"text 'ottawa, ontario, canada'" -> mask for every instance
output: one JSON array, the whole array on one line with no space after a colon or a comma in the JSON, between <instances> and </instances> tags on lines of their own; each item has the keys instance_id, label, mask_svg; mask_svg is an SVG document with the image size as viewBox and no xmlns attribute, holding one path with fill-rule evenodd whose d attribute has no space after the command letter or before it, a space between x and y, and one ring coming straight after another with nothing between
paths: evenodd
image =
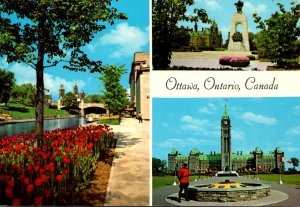
<instances>
[{"instance_id":1,"label":"text 'ottawa, ontario, canada'","mask_svg":"<svg viewBox=\"0 0 300 207\"><path fill-rule=\"evenodd\" d=\"M247 90L278 90L279 85L276 81L276 77L274 77L267 82L266 81L262 82L257 81L255 77L249 77L245 79L246 80L240 82L234 81L227 83L223 81L216 80L214 77L210 77L206 78L202 84L197 82L186 82L178 80L176 77L171 77L167 79L166 84L166 89L170 90L174 90L199 91L201 86L203 86L205 90L225 90L229 91L231 90L236 91L240 91L242 86Z\"/></svg>"}]
</instances>

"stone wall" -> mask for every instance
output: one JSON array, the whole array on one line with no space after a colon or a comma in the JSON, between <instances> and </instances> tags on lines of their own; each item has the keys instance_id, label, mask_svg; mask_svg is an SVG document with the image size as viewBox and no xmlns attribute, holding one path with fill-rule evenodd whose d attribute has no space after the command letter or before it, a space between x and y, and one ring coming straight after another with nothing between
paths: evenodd
<instances>
[{"instance_id":1,"label":"stone wall","mask_svg":"<svg viewBox=\"0 0 300 207\"><path fill-rule=\"evenodd\" d=\"M221 191L212 190L202 191L198 191L194 189L193 188L189 189L189 195L190 199L191 199L203 202L233 202L244 201L255 200L261 198L266 197L270 195L270 187L266 187L266 188L257 189L253 189L249 190L245 189L237 190L237 189Z\"/></svg>"}]
</instances>

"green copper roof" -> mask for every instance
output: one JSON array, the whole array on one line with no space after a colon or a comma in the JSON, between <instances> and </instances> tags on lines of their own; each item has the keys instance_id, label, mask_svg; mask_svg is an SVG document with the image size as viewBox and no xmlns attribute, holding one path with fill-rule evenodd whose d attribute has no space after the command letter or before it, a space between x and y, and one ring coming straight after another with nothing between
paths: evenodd
<instances>
[{"instance_id":1,"label":"green copper roof","mask_svg":"<svg viewBox=\"0 0 300 207\"><path fill-rule=\"evenodd\" d=\"M282 153L282 151L280 147L276 147L277 154L278 153Z\"/></svg>"},{"instance_id":2,"label":"green copper roof","mask_svg":"<svg viewBox=\"0 0 300 207\"><path fill-rule=\"evenodd\" d=\"M189 156L187 155L177 155L176 159L179 161L184 160L188 160Z\"/></svg>"},{"instance_id":3,"label":"green copper roof","mask_svg":"<svg viewBox=\"0 0 300 207\"><path fill-rule=\"evenodd\" d=\"M274 153L270 153L268 154L264 154L263 157L266 158L274 158Z\"/></svg>"},{"instance_id":4,"label":"green copper roof","mask_svg":"<svg viewBox=\"0 0 300 207\"><path fill-rule=\"evenodd\" d=\"M248 154L238 155L234 153L231 155L231 158L234 160L243 160L252 159L254 157L253 154Z\"/></svg>"},{"instance_id":5,"label":"green copper roof","mask_svg":"<svg viewBox=\"0 0 300 207\"><path fill-rule=\"evenodd\" d=\"M199 155L199 160L221 160L221 154L217 153L219 154L211 155Z\"/></svg>"},{"instance_id":6,"label":"green copper roof","mask_svg":"<svg viewBox=\"0 0 300 207\"><path fill-rule=\"evenodd\" d=\"M195 148L193 148L190 153L191 154L197 154L199 151Z\"/></svg>"},{"instance_id":7,"label":"green copper roof","mask_svg":"<svg viewBox=\"0 0 300 207\"><path fill-rule=\"evenodd\" d=\"M263 151L258 147L256 147L255 150L256 153L261 153Z\"/></svg>"},{"instance_id":8,"label":"green copper roof","mask_svg":"<svg viewBox=\"0 0 300 207\"><path fill-rule=\"evenodd\" d=\"M221 118L228 118L229 116L228 117L228 112L227 105L225 104L223 117Z\"/></svg>"},{"instance_id":9,"label":"green copper roof","mask_svg":"<svg viewBox=\"0 0 300 207\"><path fill-rule=\"evenodd\" d=\"M172 149L171 150L170 155L175 155L177 150L174 148Z\"/></svg>"}]
</instances>

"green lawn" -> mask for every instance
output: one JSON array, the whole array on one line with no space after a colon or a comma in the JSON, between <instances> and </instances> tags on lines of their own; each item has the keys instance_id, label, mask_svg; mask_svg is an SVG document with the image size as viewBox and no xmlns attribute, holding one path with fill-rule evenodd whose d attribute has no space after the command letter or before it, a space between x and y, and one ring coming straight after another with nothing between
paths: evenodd
<instances>
[{"instance_id":1,"label":"green lawn","mask_svg":"<svg viewBox=\"0 0 300 207\"><path fill-rule=\"evenodd\" d=\"M173 185L174 181L174 176L171 176L167 175L165 176L153 176L152 179L153 188L161 187L164 186L168 186ZM195 176L190 176L189 179L190 181L194 181L195 179L199 179L199 176L197 175ZM208 178L208 176L201 175L200 177L201 179L206 178ZM179 181L178 183L178 179L179 178L175 177L175 181L178 185Z\"/></svg>"},{"instance_id":2,"label":"green lawn","mask_svg":"<svg viewBox=\"0 0 300 207\"><path fill-rule=\"evenodd\" d=\"M285 184L289 184L300 185L300 174L287 175L283 174L282 173L281 178L282 182ZM278 174L260 174L255 176L262 180L273 182L279 183L280 177L280 175ZM251 177L253 177L252 175Z\"/></svg>"},{"instance_id":3,"label":"green lawn","mask_svg":"<svg viewBox=\"0 0 300 207\"><path fill-rule=\"evenodd\" d=\"M120 123L118 119L115 119L111 120L100 120L96 123L100 124L113 125L119 125Z\"/></svg>"},{"instance_id":4,"label":"green lawn","mask_svg":"<svg viewBox=\"0 0 300 207\"><path fill-rule=\"evenodd\" d=\"M174 181L174 176L153 176L152 179L153 188L161 187L164 186L168 186L173 185ZM282 181L285 185L286 184L300 185L300 174L288 175L282 174ZM258 178L261 180L262 180L279 183L280 178L279 174L259 174L261 175L256 175L256 178ZM194 180L199 178L199 176L190 176L190 181L194 181ZM202 175L200 177L202 180L204 177L207 178L209 177ZM175 180L178 185L178 180L176 176ZM253 178L253 174L249 177Z\"/></svg>"},{"instance_id":5,"label":"green lawn","mask_svg":"<svg viewBox=\"0 0 300 207\"><path fill-rule=\"evenodd\" d=\"M35 118L35 108L33 107L28 107L21 104L9 103L7 107L2 104L0 106L0 113L9 114L11 115L13 119L26 119ZM68 115L68 112L64 110L60 110L54 109L45 108L44 111L44 115L48 116L59 115L61 116Z\"/></svg>"}]
</instances>

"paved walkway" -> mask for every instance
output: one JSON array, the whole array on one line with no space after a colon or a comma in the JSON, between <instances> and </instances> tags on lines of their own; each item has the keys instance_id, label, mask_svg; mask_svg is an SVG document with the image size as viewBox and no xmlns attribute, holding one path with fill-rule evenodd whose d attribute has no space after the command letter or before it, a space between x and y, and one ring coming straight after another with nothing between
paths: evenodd
<instances>
[{"instance_id":1,"label":"paved walkway","mask_svg":"<svg viewBox=\"0 0 300 207\"><path fill-rule=\"evenodd\" d=\"M224 52L216 51L205 51L201 52L173 52L173 53L170 66L176 66L197 67L214 68L231 67L226 65L227 66L221 65L219 63L219 59L221 56L236 55L251 55L251 53L249 52L234 52L222 51ZM247 71L255 69L256 70L261 71L265 71L267 68L267 66L271 66L275 64L274 63L268 62L261 62L256 60L254 61L250 61L250 65L246 67L242 67L243 70Z\"/></svg>"},{"instance_id":2,"label":"paved walkway","mask_svg":"<svg viewBox=\"0 0 300 207\"><path fill-rule=\"evenodd\" d=\"M163 206L173 206L177 205L186 206L242 206L261 206L265 205L270 206L299 206L300 202L300 196L299 198L300 190L300 186L294 185L279 184L271 182L260 181L254 180L256 179L240 178L243 180L247 180L250 182L260 182L271 186L271 196L261 199L252 201L240 202L233 203L233 202L222 203L220 202L206 202L186 201L182 200L180 204L176 201L178 193L178 186L172 186L157 188L153 189L153 205L158 206L156 205ZM211 179L202 180L189 183L192 185L199 183L203 184L206 183L211 182Z\"/></svg>"},{"instance_id":3,"label":"paved walkway","mask_svg":"<svg viewBox=\"0 0 300 207\"><path fill-rule=\"evenodd\" d=\"M150 204L149 191L150 193L150 150L149 127L149 121L145 121L142 123L138 123L138 120L134 118L123 118L120 126L118 125L112 126L115 135L118 139L113 163L109 180L105 203L105 206L145 206Z\"/></svg>"}]
</instances>

